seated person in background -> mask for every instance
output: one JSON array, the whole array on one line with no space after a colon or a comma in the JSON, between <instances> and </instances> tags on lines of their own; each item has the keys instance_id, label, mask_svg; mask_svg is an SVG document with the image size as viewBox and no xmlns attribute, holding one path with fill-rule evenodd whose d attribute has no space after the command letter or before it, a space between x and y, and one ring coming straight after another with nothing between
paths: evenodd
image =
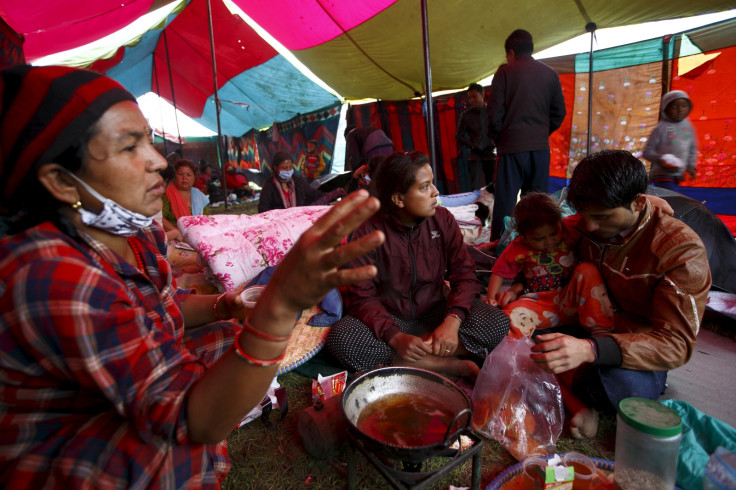
<instances>
[{"instance_id":1,"label":"seated person in background","mask_svg":"<svg viewBox=\"0 0 736 490\"><path fill-rule=\"evenodd\" d=\"M548 194L532 192L527 194L514 206L513 217L518 235L501 254L494 265L487 292L486 303L500 306L509 317L511 322L510 335L531 337L535 329L544 329L561 325L580 323L592 336L609 335L613 327L613 311L601 275L593 263L578 264L569 234L563 225L561 208ZM559 378L565 406L570 414L570 432L574 438L593 437L597 429L598 413L590 409L575 396L570 388L571 379L561 374ZM519 279L508 291L499 292L504 279Z\"/></svg>"},{"instance_id":2,"label":"seated person in background","mask_svg":"<svg viewBox=\"0 0 736 490\"><path fill-rule=\"evenodd\" d=\"M194 216L203 214L205 206L209 203L209 198L198 189L193 186L195 178L196 168L190 160L182 159L174 163L175 174L173 179L166 188L166 193L162 196L163 208L162 206L163 225L164 229L167 233L177 228L176 223L179 218L183 216Z\"/></svg>"},{"instance_id":3,"label":"seated person in background","mask_svg":"<svg viewBox=\"0 0 736 490\"><path fill-rule=\"evenodd\" d=\"M312 188L306 180L299 176L294 174L292 157L284 151L278 151L273 156L271 164L273 176L265 182L259 198L258 209L259 213L275 209L285 209L297 206L304 206L321 203L320 199L325 196L321 191Z\"/></svg>"},{"instance_id":4,"label":"seated person in background","mask_svg":"<svg viewBox=\"0 0 736 490\"><path fill-rule=\"evenodd\" d=\"M346 187L346 192L350 193L358 189L363 188L368 189L374 195L376 194L371 191L371 175L375 174L376 169L379 163L383 161L386 157L384 155L380 155L369 158L366 163L357 169L348 183Z\"/></svg>"},{"instance_id":5,"label":"seated person in background","mask_svg":"<svg viewBox=\"0 0 736 490\"><path fill-rule=\"evenodd\" d=\"M224 179L228 194L235 193L238 198L243 198L241 197L252 195L252 191L250 189L249 184L245 176L240 173L238 173L236 167L232 164L228 163L225 167L225 175Z\"/></svg>"},{"instance_id":6,"label":"seated person in background","mask_svg":"<svg viewBox=\"0 0 736 490\"><path fill-rule=\"evenodd\" d=\"M207 163L201 159L199 167L199 172L196 178L193 186L201 191L202 193L207 194L209 193L207 188L209 183L212 179L213 168L211 164Z\"/></svg>"},{"instance_id":7,"label":"seated person in background","mask_svg":"<svg viewBox=\"0 0 736 490\"><path fill-rule=\"evenodd\" d=\"M379 230L387 237L383 246L353 261L351 267L375 266L378 270L378 276L352 285L345 294L348 315L333 325L326 339L326 344L332 353L343 365L354 371L370 370L380 365L396 365L418 367L453 376L475 379L479 371L478 365L468 356L482 360L508 333L509 319L497 308L478 301L481 286L475 274L475 266L463 242L458 226L450 212L437 205L438 192L433 183L433 174L426 155L419 152L392 154L378 166L374 180L382 211L355 231L350 240L358 240Z\"/></svg>"},{"instance_id":8,"label":"seated person in background","mask_svg":"<svg viewBox=\"0 0 736 490\"><path fill-rule=\"evenodd\" d=\"M371 127L363 127L357 128L353 126L348 126L344 133L346 140L345 169L354 171L366 163L368 159L374 156L387 156L394 152L392 140L388 137L382 129Z\"/></svg>"},{"instance_id":9,"label":"seated person in background","mask_svg":"<svg viewBox=\"0 0 736 490\"><path fill-rule=\"evenodd\" d=\"M579 261L596 264L605 282L614 310L614 327L611 335L590 337L583 329L557 328L547 333L538 332L535 338L539 343L532 348L534 361L546 371L569 376L574 393L591 409L610 412L617 409L619 401L632 395L656 400L664 389L668 370L683 366L691 357L704 312L711 279L706 249L698 235L680 220L668 215L645 197L649 180L644 165L627 150L605 150L586 157L577 165L572 176L567 198L579 213L564 219L574 238Z\"/></svg>"},{"instance_id":10,"label":"seated person in background","mask_svg":"<svg viewBox=\"0 0 736 490\"><path fill-rule=\"evenodd\" d=\"M371 278L376 268L337 269L382 242L380 231L335 250L340 240L380 206L363 191L342 201L303 234L283 260L247 320L238 322L247 314L237 291L216 295L191 295L177 289L163 255L163 231L149 219L160 209L164 187L160 172L167 164L151 144L151 131L133 96L113 80L94 72L64 67L15 66L0 73L0 132L5 136L0 152L1 208L9 213L21 212L14 234L0 240L0 335L4 352L0 362L3 429L0 433L0 480L6 488L80 488L94 486L125 488L219 488L231 467L225 440L239 421L262 399L276 373L298 312L317 303L331 288ZM23 121L49 121L45 127L31 124Z\"/></svg>"}]
</instances>

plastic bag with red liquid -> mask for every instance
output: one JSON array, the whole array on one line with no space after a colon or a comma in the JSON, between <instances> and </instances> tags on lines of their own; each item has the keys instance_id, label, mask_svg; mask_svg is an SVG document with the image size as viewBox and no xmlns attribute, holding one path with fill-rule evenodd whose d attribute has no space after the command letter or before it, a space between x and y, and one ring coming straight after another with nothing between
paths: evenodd
<instances>
[{"instance_id":1,"label":"plastic bag with red liquid","mask_svg":"<svg viewBox=\"0 0 736 490\"><path fill-rule=\"evenodd\" d=\"M476 382L472 395L474 410L472 428L483 436L499 441L519 462L534 454L545 455L554 453L557 440L562 432L564 420L564 409L560 386L555 376L542 370L530 357L533 341L527 337L517 338L507 336L487 357Z\"/></svg>"}]
</instances>

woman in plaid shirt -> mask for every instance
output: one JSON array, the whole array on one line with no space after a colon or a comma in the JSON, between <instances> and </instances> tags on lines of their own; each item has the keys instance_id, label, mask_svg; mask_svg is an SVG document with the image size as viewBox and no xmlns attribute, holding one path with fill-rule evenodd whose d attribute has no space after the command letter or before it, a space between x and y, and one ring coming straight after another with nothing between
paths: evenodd
<instances>
[{"instance_id":1,"label":"woman in plaid shirt","mask_svg":"<svg viewBox=\"0 0 736 490\"><path fill-rule=\"evenodd\" d=\"M381 243L380 233L336 250L338 242L379 207L364 191L344 200L306 232L283 261L247 321L238 292L209 296L191 295L177 288L165 257L165 235L149 218L160 210L164 185L159 173L167 164L151 145L151 132L132 95L111 79L89 71L68 68L19 66L0 72L0 186L3 190L2 214L11 218L12 235L0 240L0 470L0 486L10 488L144 487L159 488L218 488L230 465L224 440L241 418L262 399L279 366L298 312L318 302L329 289L373 276L375 267L339 271L337 267Z\"/></svg>"}]
</instances>

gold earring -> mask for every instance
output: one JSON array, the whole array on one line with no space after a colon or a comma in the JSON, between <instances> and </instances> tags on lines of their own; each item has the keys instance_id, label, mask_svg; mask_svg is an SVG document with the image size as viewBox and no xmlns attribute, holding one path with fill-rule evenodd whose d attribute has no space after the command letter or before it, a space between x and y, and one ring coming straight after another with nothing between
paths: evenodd
<instances>
[{"instance_id":1,"label":"gold earring","mask_svg":"<svg viewBox=\"0 0 736 490\"><path fill-rule=\"evenodd\" d=\"M81 201L78 201L71 205L71 206L73 210L77 210L81 208L82 206L82 205Z\"/></svg>"}]
</instances>

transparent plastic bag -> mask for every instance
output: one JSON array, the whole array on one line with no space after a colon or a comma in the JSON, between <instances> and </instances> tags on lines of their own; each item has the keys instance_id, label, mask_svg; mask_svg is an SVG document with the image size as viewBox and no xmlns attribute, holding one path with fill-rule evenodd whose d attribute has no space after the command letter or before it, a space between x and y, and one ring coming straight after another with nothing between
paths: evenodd
<instances>
[{"instance_id":1,"label":"transparent plastic bag","mask_svg":"<svg viewBox=\"0 0 736 490\"><path fill-rule=\"evenodd\" d=\"M560 386L555 376L542 370L530 358L533 341L525 336L519 339L507 336L486 358L476 382L472 396L474 411L472 426L475 431L484 436L499 441L519 462L534 454L545 455L554 453L557 440L562 432L564 420L564 409Z\"/></svg>"}]
</instances>

